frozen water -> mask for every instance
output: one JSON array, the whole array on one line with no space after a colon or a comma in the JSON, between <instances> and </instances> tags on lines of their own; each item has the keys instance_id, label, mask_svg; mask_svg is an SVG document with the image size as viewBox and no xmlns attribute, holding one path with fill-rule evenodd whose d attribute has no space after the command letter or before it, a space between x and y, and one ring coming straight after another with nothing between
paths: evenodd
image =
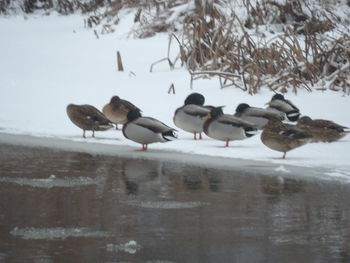
<instances>
[{"instance_id":1,"label":"frozen water","mask_svg":"<svg viewBox=\"0 0 350 263\"><path fill-rule=\"evenodd\" d=\"M275 171L285 173L290 173L290 171L289 170L285 168L286 167L282 165L280 166L276 168L275 167Z\"/></svg>"},{"instance_id":2,"label":"frozen water","mask_svg":"<svg viewBox=\"0 0 350 263\"><path fill-rule=\"evenodd\" d=\"M57 187L73 187L82 186L86 185L99 184L100 180L100 178L79 177L75 178L70 177L58 178L53 175L51 175L47 178L33 178L11 177L0 177L0 182L6 183L10 183L22 185L26 185L32 187L48 188Z\"/></svg>"},{"instance_id":3,"label":"frozen water","mask_svg":"<svg viewBox=\"0 0 350 263\"><path fill-rule=\"evenodd\" d=\"M158 209L180 209L193 208L200 207L208 205L208 203L196 201L187 202L171 201L143 201L139 202L133 201L129 201L128 204L131 205L138 206L143 208Z\"/></svg>"},{"instance_id":4,"label":"frozen water","mask_svg":"<svg viewBox=\"0 0 350 263\"><path fill-rule=\"evenodd\" d=\"M111 236L109 233L104 231L92 230L88 228L65 228L61 227L51 228L36 228L32 227L22 228L18 228L16 227L9 233L15 236L25 239L31 239L35 240L44 239L50 240L57 239L65 239L69 237L86 238L103 238Z\"/></svg>"},{"instance_id":5,"label":"frozen water","mask_svg":"<svg viewBox=\"0 0 350 263\"><path fill-rule=\"evenodd\" d=\"M106 249L110 252L117 252L121 251L126 252L130 254L134 254L143 247L136 243L136 241L132 240L124 244L107 244Z\"/></svg>"},{"instance_id":6,"label":"frozen water","mask_svg":"<svg viewBox=\"0 0 350 263\"><path fill-rule=\"evenodd\" d=\"M78 190L63 188L44 190L22 187L14 187L5 183L0 183L1 191L0 207L2 207L1 220L4 230L0 242L5 262L49 262L49 257L58 262L152 262L156 263L183 262L258 262L262 260L268 262L293 262L297 261L304 262L347 262L349 238L350 211L347 207L350 194L348 185L335 182L325 182L294 178L294 170L288 166L289 174L278 172L278 176L261 174L261 166L257 176L246 171L220 170L185 164L129 159L119 160L114 156L93 156L89 154L70 154L60 151L5 145L1 145L0 163L5 164L5 177L11 178L11 170L17 169L18 163L6 161L25 156L27 165L35 162L39 158L46 175L45 180L58 180L62 173L51 174L51 163L67 171L66 176L84 176L93 177L105 172L104 187L99 190L100 194L96 195L97 187L86 187ZM136 170L133 164L142 162L144 174L128 177ZM37 177L37 167L23 165L29 176ZM340 168L330 171L338 174L328 175L329 179L347 173L347 169ZM71 174L69 169L77 169L76 162L82 167L91 168L92 162L94 169L83 169L78 173ZM162 198L162 186L166 186L168 198ZM109 167L105 171L97 167ZM8 246L10 240L15 246Z\"/></svg>"}]
</instances>

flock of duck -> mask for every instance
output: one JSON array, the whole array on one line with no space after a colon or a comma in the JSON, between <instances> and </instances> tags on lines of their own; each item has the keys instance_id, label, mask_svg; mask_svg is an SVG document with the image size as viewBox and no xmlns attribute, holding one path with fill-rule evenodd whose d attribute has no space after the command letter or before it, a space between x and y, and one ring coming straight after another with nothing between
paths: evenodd
<instances>
[{"instance_id":1,"label":"flock of duck","mask_svg":"<svg viewBox=\"0 0 350 263\"><path fill-rule=\"evenodd\" d=\"M235 114L224 114L221 106L217 107L208 105L204 105L205 99L203 95L198 93L192 93L184 100L184 105L176 109L173 119L175 125L184 131L192 133L194 140L202 139L202 131L211 138L225 142L226 148L232 140L242 140L254 136L261 130L261 140L264 145L276 151L282 152L284 160L288 151L310 142L332 142L340 139L350 132L346 127L329 120L318 119L314 120L307 116L300 117L300 110L289 100L285 99L282 94L275 94L270 101L267 108L252 107L245 103L238 104ZM140 109L129 101L113 96L108 104L103 107L102 112L93 106L86 104L82 105L68 104L67 109L68 118L77 126L82 129L84 139L86 130L91 130L93 138L95 131L103 131L114 127L118 128L118 124L123 125L122 130L124 137L142 145L141 151L147 151L147 147L150 143L171 141L177 138L176 130L155 118L142 116ZM290 123L296 121L296 125Z\"/></svg>"}]
</instances>

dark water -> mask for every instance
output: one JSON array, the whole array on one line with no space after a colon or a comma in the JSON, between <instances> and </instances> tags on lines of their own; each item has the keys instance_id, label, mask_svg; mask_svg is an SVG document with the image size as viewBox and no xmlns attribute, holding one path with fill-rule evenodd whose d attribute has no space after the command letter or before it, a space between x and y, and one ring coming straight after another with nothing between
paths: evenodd
<instances>
[{"instance_id":1,"label":"dark water","mask_svg":"<svg viewBox=\"0 0 350 263\"><path fill-rule=\"evenodd\" d=\"M350 262L350 187L339 183L290 179L274 176L255 176L248 173L184 166L180 164L111 157L14 146L0 145L0 262L152 262L156 263L187 262Z\"/></svg>"}]
</instances>

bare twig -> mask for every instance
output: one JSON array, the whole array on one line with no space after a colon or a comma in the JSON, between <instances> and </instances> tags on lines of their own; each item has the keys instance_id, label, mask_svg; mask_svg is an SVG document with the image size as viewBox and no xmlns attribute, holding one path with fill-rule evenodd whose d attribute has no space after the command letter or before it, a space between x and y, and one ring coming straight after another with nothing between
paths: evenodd
<instances>
[{"instance_id":1,"label":"bare twig","mask_svg":"<svg viewBox=\"0 0 350 263\"><path fill-rule=\"evenodd\" d=\"M122 61L121 55L119 51L117 51L117 61L118 71L124 71L124 69Z\"/></svg>"},{"instance_id":2,"label":"bare twig","mask_svg":"<svg viewBox=\"0 0 350 263\"><path fill-rule=\"evenodd\" d=\"M174 84L171 84L170 88L168 90L168 94L173 93L171 94L175 94L175 88Z\"/></svg>"}]
</instances>

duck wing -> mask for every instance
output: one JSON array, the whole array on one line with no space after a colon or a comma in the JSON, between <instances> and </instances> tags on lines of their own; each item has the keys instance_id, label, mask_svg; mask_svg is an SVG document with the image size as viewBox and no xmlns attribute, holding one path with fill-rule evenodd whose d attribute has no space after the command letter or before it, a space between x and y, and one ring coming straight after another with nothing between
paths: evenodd
<instances>
[{"instance_id":1,"label":"duck wing","mask_svg":"<svg viewBox=\"0 0 350 263\"><path fill-rule=\"evenodd\" d=\"M244 120L240 118L236 117L232 115L224 114L225 115L221 115L218 119L218 122L221 123L230 125L238 127L254 127L256 126L252 123Z\"/></svg>"},{"instance_id":2,"label":"duck wing","mask_svg":"<svg viewBox=\"0 0 350 263\"><path fill-rule=\"evenodd\" d=\"M260 117L262 118L269 119L284 120L285 116L284 118L285 114L283 112L275 111L268 109L258 108L254 107L250 107L245 111L243 115L255 117Z\"/></svg>"},{"instance_id":3,"label":"duck wing","mask_svg":"<svg viewBox=\"0 0 350 263\"><path fill-rule=\"evenodd\" d=\"M278 100L274 100L269 103L269 104L271 108L274 108L280 111L284 112L288 112L292 111L297 110L296 107L289 103L285 100L286 101Z\"/></svg>"},{"instance_id":4,"label":"duck wing","mask_svg":"<svg viewBox=\"0 0 350 263\"><path fill-rule=\"evenodd\" d=\"M130 102L126 100L121 99L120 104L120 110L125 110L123 111L129 112L131 110L137 110L141 111L141 109L140 109L136 106Z\"/></svg>"},{"instance_id":5,"label":"duck wing","mask_svg":"<svg viewBox=\"0 0 350 263\"><path fill-rule=\"evenodd\" d=\"M98 125L109 125L111 124L110 120L106 118L104 114L98 110L98 109L91 105L86 104L79 107L77 108L77 112L80 116L93 122Z\"/></svg>"},{"instance_id":6,"label":"duck wing","mask_svg":"<svg viewBox=\"0 0 350 263\"><path fill-rule=\"evenodd\" d=\"M344 132L348 127L340 125L332 121L328 120L318 119L316 119L312 121L312 126L319 128L324 128L333 129L339 132Z\"/></svg>"},{"instance_id":7,"label":"duck wing","mask_svg":"<svg viewBox=\"0 0 350 263\"><path fill-rule=\"evenodd\" d=\"M156 133L162 133L175 130L162 122L154 118L150 117L141 117L133 121L133 123L142 127L150 130Z\"/></svg>"},{"instance_id":8,"label":"duck wing","mask_svg":"<svg viewBox=\"0 0 350 263\"><path fill-rule=\"evenodd\" d=\"M193 116L197 116L202 117L210 113L210 108L205 107L197 105L191 104L187 105L183 108L183 109L186 114Z\"/></svg>"},{"instance_id":9,"label":"duck wing","mask_svg":"<svg viewBox=\"0 0 350 263\"><path fill-rule=\"evenodd\" d=\"M288 124L284 124L284 123L280 125L280 129L279 134L290 138L297 139L303 139L310 138L311 136L311 135L302 129L294 125Z\"/></svg>"},{"instance_id":10,"label":"duck wing","mask_svg":"<svg viewBox=\"0 0 350 263\"><path fill-rule=\"evenodd\" d=\"M298 109L290 100L285 99L285 102L289 104L293 109L299 111L299 107Z\"/></svg>"},{"instance_id":11,"label":"duck wing","mask_svg":"<svg viewBox=\"0 0 350 263\"><path fill-rule=\"evenodd\" d=\"M203 117L209 113L210 113L211 108L210 107L202 106L191 104L187 105L183 108L183 109L185 113L192 116L196 116Z\"/></svg>"}]
</instances>

